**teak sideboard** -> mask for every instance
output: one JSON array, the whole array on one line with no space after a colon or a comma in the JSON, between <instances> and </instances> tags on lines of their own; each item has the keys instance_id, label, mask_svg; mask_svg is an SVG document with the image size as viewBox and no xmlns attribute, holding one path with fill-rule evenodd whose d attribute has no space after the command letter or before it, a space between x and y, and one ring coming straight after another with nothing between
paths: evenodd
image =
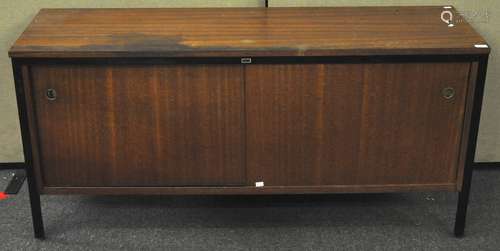
<instances>
[{"instance_id":1,"label":"teak sideboard","mask_svg":"<svg viewBox=\"0 0 500 251\"><path fill-rule=\"evenodd\" d=\"M263 8L139 9L42 9L9 51L13 66L35 234L38 239L44 236L39 194L268 194L349 193L427 191L460 192L454 234L463 236L489 50L487 43L452 7L429 6L423 7ZM454 17L453 21L442 19L443 13Z\"/></svg>"}]
</instances>

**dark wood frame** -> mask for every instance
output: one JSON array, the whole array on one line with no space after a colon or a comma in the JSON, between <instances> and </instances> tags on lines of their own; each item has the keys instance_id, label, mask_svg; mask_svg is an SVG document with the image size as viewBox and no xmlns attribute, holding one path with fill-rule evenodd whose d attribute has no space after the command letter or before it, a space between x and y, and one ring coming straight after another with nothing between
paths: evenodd
<instances>
[{"instance_id":1,"label":"dark wood frame","mask_svg":"<svg viewBox=\"0 0 500 251\"><path fill-rule=\"evenodd\" d=\"M459 237L464 235L466 214L470 189L482 104L488 59L488 55L402 55L400 56L349 56L327 57L258 57L252 58L252 64L299 63L352 63L425 62L469 62L477 64L477 73L472 101L470 120L465 119L468 129L467 139L463 141L466 145L466 152L463 167L459 167L459 172L463 172L462 184L455 189L446 188L442 190L459 190L459 197L455 225L455 235ZM36 238L45 238L40 201L41 186L38 182L33 169L33 157L31 137L29 119L29 105L23 82L23 67L35 64L66 64L70 63L87 64L209 64L242 64L241 58L237 57L228 58L115 58L111 59L97 58L73 58L69 59L33 58L12 59L16 93L20 121L26 172L27 176L34 231ZM176 188L142 188L139 193L154 194L250 194L243 188L216 187L210 188L198 188L178 187ZM128 194L132 188L76 188L68 190L61 189L50 193L62 192L85 193L86 189L92 193L121 194ZM266 193L329 193L328 188L306 190L302 187L291 187L289 188L272 188ZM373 192L380 192L374 188ZM356 191L344 191L348 192L358 192ZM429 189L436 189L434 186ZM388 191L387 186L384 191Z\"/></svg>"},{"instance_id":2,"label":"dark wood frame","mask_svg":"<svg viewBox=\"0 0 500 251\"><path fill-rule=\"evenodd\" d=\"M4 163L0 163L0 170L13 170L24 169L25 162L6 162ZM500 162L474 162L474 168L500 168Z\"/></svg>"},{"instance_id":3,"label":"dark wood frame","mask_svg":"<svg viewBox=\"0 0 500 251\"><path fill-rule=\"evenodd\" d=\"M25 170L28 183L28 187L33 224L35 238L42 239L45 237L44 225L41 211L40 196L34 174L33 166L32 149L30 133L30 128L28 118L27 106L25 97L26 97L23 86L22 68L22 64L19 63L13 58L12 63L15 85L16 97L18 109L23 147L23 151L25 162Z\"/></svg>"},{"instance_id":4,"label":"dark wood frame","mask_svg":"<svg viewBox=\"0 0 500 251\"><path fill-rule=\"evenodd\" d=\"M481 114L484 90L486 78L488 61L489 56L482 56L478 61L478 66L473 100L472 111L469 126L469 131L467 143L466 157L463 174L463 183L459 195L454 232L456 237L460 237L464 236L466 215L470 192L474 162L477 144L477 140Z\"/></svg>"}]
</instances>

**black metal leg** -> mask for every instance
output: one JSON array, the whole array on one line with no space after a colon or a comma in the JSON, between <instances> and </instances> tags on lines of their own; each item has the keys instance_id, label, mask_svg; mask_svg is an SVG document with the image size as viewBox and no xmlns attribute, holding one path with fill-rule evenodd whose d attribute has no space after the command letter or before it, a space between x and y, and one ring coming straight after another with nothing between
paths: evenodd
<instances>
[{"instance_id":1,"label":"black metal leg","mask_svg":"<svg viewBox=\"0 0 500 251\"><path fill-rule=\"evenodd\" d=\"M27 171L27 177L29 194L31 209L32 219L34 231L35 238L40 239L44 239L45 237L41 207L40 196L36 186L35 180L33 176L32 170ZM26 169L31 169L30 167Z\"/></svg>"},{"instance_id":2,"label":"black metal leg","mask_svg":"<svg viewBox=\"0 0 500 251\"><path fill-rule=\"evenodd\" d=\"M23 76L23 69L21 64L16 60L12 60L12 64L13 68L18 109L23 147L24 157L25 161L24 168L25 168L28 185L29 194L32 217L35 238L42 239L45 237L41 209L40 196L34 175L33 166L31 138L28 119L28 113L26 105L26 97L24 89ZM27 66L25 68L27 72Z\"/></svg>"},{"instance_id":3,"label":"black metal leg","mask_svg":"<svg viewBox=\"0 0 500 251\"><path fill-rule=\"evenodd\" d=\"M459 192L458 202L456 215L454 233L456 237L463 237L464 235L465 227L465 223L469 198L471 183L472 174L472 170L469 170L470 174L465 176L464 179L464 184L461 192ZM471 165L470 167L466 167L466 169L472 169ZM467 180L466 182L465 180L466 178Z\"/></svg>"},{"instance_id":4,"label":"black metal leg","mask_svg":"<svg viewBox=\"0 0 500 251\"><path fill-rule=\"evenodd\" d=\"M483 56L478 62L477 75L474 96L474 103L473 103L468 141L462 188L459 194L456 216L455 223L454 233L456 237L460 237L464 236L466 216L469 199L473 169L473 163L474 163L480 119L486 75L488 60L488 56Z\"/></svg>"}]
</instances>

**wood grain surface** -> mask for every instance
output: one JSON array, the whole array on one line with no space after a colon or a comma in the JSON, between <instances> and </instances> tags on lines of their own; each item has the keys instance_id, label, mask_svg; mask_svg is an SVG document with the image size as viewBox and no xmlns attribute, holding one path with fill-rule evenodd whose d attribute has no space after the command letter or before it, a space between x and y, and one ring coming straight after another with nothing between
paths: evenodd
<instances>
[{"instance_id":1,"label":"wood grain surface","mask_svg":"<svg viewBox=\"0 0 500 251\"><path fill-rule=\"evenodd\" d=\"M463 18L451 28L441 20L442 6L425 6L423 7L366 7L306 8L209 8L185 9L42 9L9 51L10 57L177 57L300 56L430 54L489 54L489 49L475 48L473 45L486 43ZM459 15L456 10L450 9L457 20Z\"/></svg>"},{"instance_id":2,"label":"wood grain surface","mask_svg":"<svg viewBox=\"0 0 500 251\"><path fill-rule=\"evenodd\" d=\"M410 63L406 64L362 64L250 65L246 70L247 144L247 178L249 182L262 181L268 186L383 185L422 184L452 184L456 181L470 63ZM455 97L448 100L442 97L442 88L453 87L456 93Z\"/></svg>"},{"instance_id":3,"label":"wood grain surface","mask_svg":"<svg viewBox=\"0 0 500 251\"><path fill-rule=\"evenodd\" d=\"M183 186L240 185L245 182L243 108L243 68L239 65L220 65L130 66L55 65L47 66L32 66L32 92L36 118L38 124L40 169L45 186ZM52 101L47 99L46 90L50 88L57 91L57 99Z\"/></svg>"}]
</instances>

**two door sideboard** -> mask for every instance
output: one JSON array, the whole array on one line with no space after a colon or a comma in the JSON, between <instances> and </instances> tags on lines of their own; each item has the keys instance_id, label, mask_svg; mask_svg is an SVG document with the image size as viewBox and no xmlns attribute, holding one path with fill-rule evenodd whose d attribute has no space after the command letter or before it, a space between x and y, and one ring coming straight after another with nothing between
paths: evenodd
<instances>
[{"instance_id":1,"label":"two door sideboard","mask_svg":"<svg viewBox=\"0 0 500 251\"><path fill-rule=\"evenodd\" d=\"M489 50L487 43L464 19L457 23L444 22L441 17L444 10L459 18L459 13L451 7L429 6L421 7L262 8L138 9L42 9L9 51L13 66L35 234L38 239L44 236L39 194L90 194L94 195L143 194L288 194L435 191L460 192L454 234L463 236Z\"/></svg>"}]
</instances>

